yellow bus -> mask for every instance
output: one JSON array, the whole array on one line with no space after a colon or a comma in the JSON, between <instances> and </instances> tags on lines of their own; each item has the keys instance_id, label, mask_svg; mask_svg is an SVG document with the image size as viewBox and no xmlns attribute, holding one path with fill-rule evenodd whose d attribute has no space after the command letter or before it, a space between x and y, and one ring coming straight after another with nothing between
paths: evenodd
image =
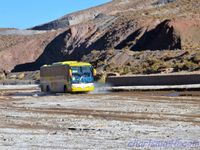
<instances>
[{"instance_id":1,"label":"yellow bus","mask_svg":"<svg viewBox=\"0 0 200 150\"><path fill-rule=\"evenodd\" d=\"M41 91L46 92L71 92L69 93L78 92L89 92L94 90L94 76L96 76L96 71L90 63L73 61L66 61L64 62L60 62L54 63L51 65L45 65L40 68L40 81Z\"/></svg>"}]
</instances>

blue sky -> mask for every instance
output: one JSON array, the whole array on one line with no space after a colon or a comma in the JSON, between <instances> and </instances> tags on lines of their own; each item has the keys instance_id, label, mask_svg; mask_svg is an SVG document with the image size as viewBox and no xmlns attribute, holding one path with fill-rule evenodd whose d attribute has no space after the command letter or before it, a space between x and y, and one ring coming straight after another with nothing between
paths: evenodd
<instances>
[{"instance_id":1,"label":"blue sky","mask_svg":"<svg viewBox=\"0 0 200 150\"><path fill-rule=\"evenodd\" d=\"M0 11L0 28L6 27L9 28L18 28L23 29L27 28L44 23L51 21L60 17L66 14L91 7L94 6L102 4L111 1L109 0L1 0Z\"/></svg>"}]
</instances>

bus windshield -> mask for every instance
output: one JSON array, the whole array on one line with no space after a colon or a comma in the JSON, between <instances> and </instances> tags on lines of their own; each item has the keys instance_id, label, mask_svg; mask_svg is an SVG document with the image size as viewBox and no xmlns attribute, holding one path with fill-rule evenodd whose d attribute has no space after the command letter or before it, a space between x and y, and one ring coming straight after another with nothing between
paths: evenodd
<instances>
[{"instance_id":1,"label":"bus windshield","mask_svg":"<svg viewBox=\"0 0 200 150\"><path fill-rule=\"evenodd\" d=\"M90 66L83 66L79 67L71 67L72 71L72 83L78 84L79 83L93 83L94 81L93 75L92 72L92 67Z\"/></svg>"}]
</instances>

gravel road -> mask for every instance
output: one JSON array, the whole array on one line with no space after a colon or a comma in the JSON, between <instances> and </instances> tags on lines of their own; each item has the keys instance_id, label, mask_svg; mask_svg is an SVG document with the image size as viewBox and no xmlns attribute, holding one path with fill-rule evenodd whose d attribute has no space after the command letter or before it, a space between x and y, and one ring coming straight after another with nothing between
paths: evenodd
<instances>
[{"instance_id":1,"label":"gravel road","mask_svg":"<svg viewBox=\"0 0 200 150\"><path fill-rule=\"evenodd\" d=\"M48 95L37 90L16 90L0 90L0 149L145 149L200 149L200 99L199 92L185 92L181 93L173 92L142 92L87 94L56 94Z\"/></svg>"}]
</instances>

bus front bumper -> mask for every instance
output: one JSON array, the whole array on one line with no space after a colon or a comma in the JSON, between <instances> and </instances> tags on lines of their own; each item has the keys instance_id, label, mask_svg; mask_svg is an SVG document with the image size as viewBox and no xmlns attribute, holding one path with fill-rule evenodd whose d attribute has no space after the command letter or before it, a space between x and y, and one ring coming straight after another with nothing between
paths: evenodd
<instances>
[{"instance_id":1,"label":"bus front bumper","mask_svg":"<svg viewBox=\"0 0 200 150\"><path fill-rule=\"evenodd\" d=\"M93 83L89 83L87 84L72 84L72 86L71 91L74 92L89 92L94 90L94 84Z\"/></svg>"}]
</instances>

